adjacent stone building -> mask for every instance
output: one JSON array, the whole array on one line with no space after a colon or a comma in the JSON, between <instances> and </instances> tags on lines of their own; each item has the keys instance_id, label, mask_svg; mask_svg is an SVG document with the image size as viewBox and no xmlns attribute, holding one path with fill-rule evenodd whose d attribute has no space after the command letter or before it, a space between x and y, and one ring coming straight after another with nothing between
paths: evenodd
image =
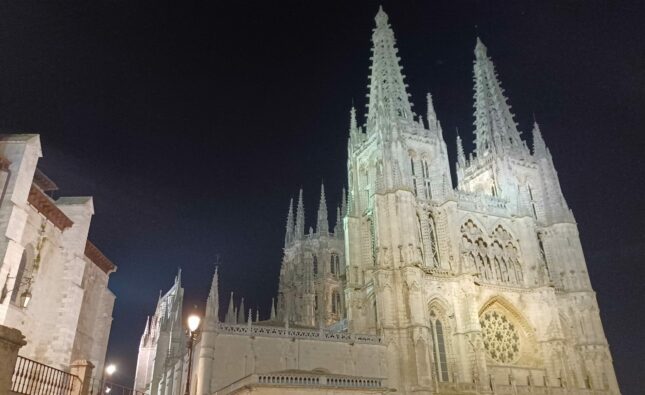
<instances>
[{"instance_id":1,"label":"adjacent stone building","mask_svg":"<svg viewBox=\"0 0 645 395\"><path fill-rule=\"evenodd\" d=\"M0 240L0 324L18 329L25 335L27 343L20 351L20 355L66 371L74 360L88 360L95 366L97 372L102 372L112 319L112 312L115 296L108 288L109 274L116 270L115 266L87 237L94 209L92 197L52 197L58 187L36 166L42 154L39 136L31 133L0 136L0 232L4 235Z\"/></svg>"},{"instance_id":2,"label":"adjacent stone building","mask_svg":"<svg viewBox=\"0 0 645 395\"><path fill-rule=\"evenodd\" d=\"M374 28L368 110L365 124L359 127L355 109L351 110L348 147L348 190L333 233L329 230L324 190L321 195L316 228L305 234L304 204L301 191L294 219L293 202L289 209L277 307L266 321L259 321L241 305L236 308L231 297L225 322L220 322L218 280L215 275L201 332L192 363L191 394L364 393L437 394L620 394L575 221L562 193L554 163L537 123L532 129L532 150L522 139L484 44L477 39L474 66L475 98L475 151L467 156L457 136L457 187L453 187L447 148L441 126L428 93L425 119L413 112L388 18L381 8ZM166 363L164 374L152 377L152 394L181 394L185 385L188 361L184 350L176 349L183 356Z\"/></svg>"}]
</instances>

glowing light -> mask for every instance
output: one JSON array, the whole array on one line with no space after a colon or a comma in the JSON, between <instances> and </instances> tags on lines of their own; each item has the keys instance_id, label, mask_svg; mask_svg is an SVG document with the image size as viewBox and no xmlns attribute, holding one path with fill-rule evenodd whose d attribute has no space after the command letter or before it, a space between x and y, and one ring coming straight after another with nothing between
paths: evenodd
<instances>
[{"instance_id":1,"label":"glowing light","mask_svg":"<svg viewBox=\"0 0 645 395\"><path fill-rule=\"evenodd\" d=\"M201 320L201 318L197 315L192 315L188 317L188 325L189 329L191 332L195 332L198 328L200 324Z\"/></svg>"}]
</instances>

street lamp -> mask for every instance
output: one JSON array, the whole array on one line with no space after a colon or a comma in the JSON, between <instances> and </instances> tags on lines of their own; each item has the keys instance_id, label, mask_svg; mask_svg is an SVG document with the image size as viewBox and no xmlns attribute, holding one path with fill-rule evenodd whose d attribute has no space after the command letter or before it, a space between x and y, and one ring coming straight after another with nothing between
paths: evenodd
<instances>
[{"instance_id":1,"label":"street lamp","mask_svg":"<svg viewBox=\"0 0 645 395\"><path fill-rule=\"evenodd\" d=\"M107 375L111 377L116 371L117 369L115 365L113 364L111 364L106 367L106 371Z\"/></svg>"},{"instance_id":2,"label":"street lamp","mask_svg":"<svg viewBox=\"0 0 645 395\"><path fill-rule=\"evenodd\" d=\"M196 336L196 332L200 326L201 320L200 316L194 314L189 316L187 321L189 332L188 348L189 352L188 367L188 371L186 384L185 395L190 395L190 385L192 362L192 357L193 347L195 340Z\"/></svg>"},{"instance_id":3,"label":"street lamp","mask_svg":"<svg viewBox=\"0 0 645 395\"><path fill-rule=\"evenodd\" d=\"M102 382L101 388L104 393L110 393L112 388L108 386L108 384L105 379L105 375L107 374L108 378L111 380L112 375L116 372L117 369L115 364L111 364L107 365L103 373Z\"/></svg>"}]
</instances>

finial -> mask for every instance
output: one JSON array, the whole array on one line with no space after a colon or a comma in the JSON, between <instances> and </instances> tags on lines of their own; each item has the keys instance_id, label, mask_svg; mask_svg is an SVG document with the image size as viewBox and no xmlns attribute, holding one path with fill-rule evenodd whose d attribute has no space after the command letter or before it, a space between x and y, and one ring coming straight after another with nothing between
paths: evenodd
<instances>
[{"instance_id":1,"label":"finial","mask_svg":"<svg viewBox=\"0 0 645 395\"><path fill-rule=\"evenodd\" d=\"M386 13L384 11L382 6L379 6L379 9L375 17L376 25L377 27L386 26L388 21L388 17Z\"/></svg>"},{"instance_id":2,"label":"finial","mask_svg":"<svg viewBox=\"0 0 645 395\"><path fill-rule=\"evenodd\" d=\"M475 54L477 58L485 58L487 53L487 49L479 37L477 37L476 45L475 50Z\"/></svg>"}]
</instances>

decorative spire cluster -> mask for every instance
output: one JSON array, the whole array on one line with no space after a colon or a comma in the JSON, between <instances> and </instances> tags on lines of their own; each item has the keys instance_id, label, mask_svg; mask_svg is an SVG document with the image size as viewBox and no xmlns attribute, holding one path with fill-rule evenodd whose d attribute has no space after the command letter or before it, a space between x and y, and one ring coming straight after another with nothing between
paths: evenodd
<instances>
[{"instance_id":1,"label":"decorative spire cluster","mask_svg":"<svg viewBox=\"0 0 645 395\"><path fill-rule=\"evenodd\" d=\"M303 240L305 237L305 217L303 197L303 190L300 188L298 202L295 214L295 220L294 222L293 203L293 199L291 199L286 223L285 240L285 248L292 244L295 240ZM321 184L321 190L315 232L312 226L309 229L309 235L317 235L330 236L329 217L324 184ZM337 207L336 220L336 224L334 228L334 237L342 237L342 219L347 213L347 198L345 189L343 189L340 207Z\"/></svg>"},{"instance_id":2,"label":"decorative spire cluster","mask_svg":"<svg viewBox=\"0 0 645 395\"><path fill-rule=\"evenodd\" d=\"M388 120L393 121L398 119L413 120L413 114L401 67L399 63L400 59L397 55L396 43L393 31L389 25L387 16L381 6L375 18L376 24L372 37L372 61L369 91L369 98L367 122L368 133L373 133L376 126Z\"/></svg>"},{"instance_id":3,"label":"decorative spire cluster","mask_svg":"<svg viewBox=\"0 0 645 395\"><path fill-rule=\"evenodd\" d=\"M506 98L497 77L492 60L488 57L486 48L478 37L475 52L476 59L474 64L475 100L475 133L476 155L482 157L490 153L505 154L524 151L524 146Z\"/></svg>"}]
</instances>

